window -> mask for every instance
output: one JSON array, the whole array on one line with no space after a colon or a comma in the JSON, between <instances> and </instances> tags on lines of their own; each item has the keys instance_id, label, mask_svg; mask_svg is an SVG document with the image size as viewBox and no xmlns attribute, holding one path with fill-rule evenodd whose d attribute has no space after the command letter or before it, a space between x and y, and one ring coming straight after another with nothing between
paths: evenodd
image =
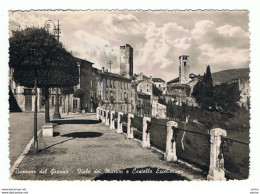
<instances>
[{"instance_id":1,"label":"window","mask_svg":"<svg viewBox=\"0 0 260 194\"><path fill-rule=\"evenodd\" d=\"M52 101L51 99L52 105L52 106L55 105L55 98L56 97L52 96Z\"/></svg>"},{"instance_id":2,"label":"window","mask_svg":"<svg viewBox=\"0 0 260 194\"><path fill-rule=\"evenodd\" d=\"M148 88L148 83L147 86Z\"/></svg>"},{"instance_id":3,"label":"window","mask_svg":"<svg viewBox=\"0 0 260 194\"><path fill-rule=\"evenodd\" d=\"M186 66L186 62L184 62L184 66Z\"/></svg>"},{"instance_id":4,"label":"window","mask_svg":"<svg viewBox=\"0 0 260 194\"><path fill-rule=\"evenodd\" d=\"M16 89L14 89L14 95L18 94L16 93Z\"/></svg>"},{"instance_id":5,"label":"window","mask_svg":"<svg viewBox=\"0 0 260 194\"><path fill-rule=\"evenodd\" d=\"M142 92L142 89L140 89L140 92Z\"/></svg>"},{"instance_id":6,"label":"window","mask_svg":"<svg viewBox=\"0 0 260 194\"><path fill-rule=\"evenodd\" d=\"M59 100L60 100L59 103L60 105L64 105L62 104L63 102L63 97L60 97Z\"/></svg>"},{"instance_id":7,"label":"window","mask_svg":"<svg viewBox=\"0 0 260 194\"><path fill-rule=\"evenodd\" d=\"M147 89L147 92L149 92L149 89Z\"/></svg>"}]
</instances>

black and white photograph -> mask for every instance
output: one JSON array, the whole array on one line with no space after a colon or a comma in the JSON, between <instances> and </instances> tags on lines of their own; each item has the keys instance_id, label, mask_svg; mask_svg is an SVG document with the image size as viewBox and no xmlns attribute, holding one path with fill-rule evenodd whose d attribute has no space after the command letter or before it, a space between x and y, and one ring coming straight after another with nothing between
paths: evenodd
<instances>
[{"instance_id":1,"label":"black and white photograph","mask_svg":"<svg viewBox=\"0 0 260 194\"><path fill-rule=\"evenodd\" d=\"M258 118L259 112L259 83L258 35L256 3L237 1L179 1L142 2L134 1L81 1L65 2L48 0L35 2L28 0L21 2L10 0L0 8L1 28L0 43L1 41L0 56L1 65L0 88L1 97L0 104L0 190L2 194L81 193L157 193L200 193L238 193L259 194L259 141Z\"/></svg>"},{"instance_id":2,"label":"black and white photograph","mask_svg":"<svg viewBox=\"0 0 260 194\"><path fill-rule=\"evenodd\" d=\"M249 177L250 86L249 71L249 51L248 11L94 11L57 11L10 11L9 29L10 33L9 44L9 90L10 128L9 126L10 178L17 180L185 180L243 180Z\"/></svg>"}]
</instances>

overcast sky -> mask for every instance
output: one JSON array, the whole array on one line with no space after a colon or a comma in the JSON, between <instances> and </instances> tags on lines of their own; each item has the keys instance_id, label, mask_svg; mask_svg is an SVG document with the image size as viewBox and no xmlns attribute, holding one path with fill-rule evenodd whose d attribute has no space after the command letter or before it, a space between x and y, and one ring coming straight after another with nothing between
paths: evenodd
<instances>
[{"instance_id":1,"label":"overcast sky","mask_svg":"<svg viewBox=\"0 0 260 194\"><path fill-rule=\"evenodd\" d=\"M206 69L206 65L210 65L212 72L220 71L225 69L249 67L249 39L248 24L249 20L247 11L216 11L161 11L157 12L149 11L137 11L133 12L121 11L33 11L29 12L10 12L10 21L9 26L10 30L15 30L19 26L22 28L33 26L43 27L46 20L60 21L61 29L61 36L60 40L65 46L70 51L77 57L88 60L94 63L94 67L100 68L107 65L107 61L113 61L112 72L119 73L119 47L127 43L133 47L134 51L134 73L138 73L143 72L146 76L160 77L167 81L172 79L178 77L178 67L179 65L178 56L183 55L190 55L190 60L191 72L198 74L203 74Z\"/></svg>"}]
</instances>

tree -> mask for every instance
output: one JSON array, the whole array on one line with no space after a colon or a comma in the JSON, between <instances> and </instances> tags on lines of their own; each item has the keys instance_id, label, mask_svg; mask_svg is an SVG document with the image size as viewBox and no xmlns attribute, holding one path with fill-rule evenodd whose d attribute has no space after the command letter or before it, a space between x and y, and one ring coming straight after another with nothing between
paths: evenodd
<instances>
[{"instance_id":1,"label":"tree","mask_svg":"<svg viewBox=\"0 0 260 194\"><path fill-rule=\"evenodd\" d=\"M80 98L80 108L79 112L81 113L82 112L83 102L84 102L85 90L81 88L80 88L76 90L73 95L74 98Z\"/></svg>"},{"instance_id":2,"label":"tree","mask_svg":"<svg viewBox=\"0 0 260 194\"><path fill-rule=\"evenodd\" d=\"M167 103L165 97L161 98L159 98L158 100L158 104L159 103L167 106Z\"/></svg>"},{"instance_id":3,"label":"tree","mask_svg":"<svg viewBox=\"0 0 260 194\"><path fill-rule=\"evenodd\" d=\"M228 83L223 83L223 84L216 86L215 87L215 101L217 106L220 111L227 112L233 112L237 109L238 105L237 103L240 99L240 93L239 88L237 83L227 84Z\"/></svg>"},{"instance_id":4,"label":"tree","mask_svg":"<svg viewBox=\"0 0 260 194\"><path fill-rule=\"evenodd\" d=\"M198 81L196 85L194 87L192 95L196 98L195 99L199 106L205 110L211 110L215 109L214 89L213 85L213 81L211 75L210 66L207 66L206 72L203 77L203 79Z\"/></svg>"},{"instance_id":5,"label":"tree","mask_svg":"<svg viewBox=\"0 0 260 194\"><path fill-rule=\"evenodd\" d=\"M159 97L162 95L162 92L159 88L158 89L154 83L152 86L153 91L153 95Z\"/></svg>"},{"instance_id":6,"label":"tree","mask_svg":"<svg viewBox=\"0 0 260 194\"><path fill-rule=\"evenodd\" d=\"M13 77L15 82L20 85L27 87L34 87L35 95L35 124L34 129L35 149L38 145L37 138L37 88L43 88L45 99L45 121L47 124L50 120L49 115L49 88L54 87L64 87L78 85L78 76L79 74L77 65L75 60L71 53L67 52L61 43L52 35L42 28L27 28L19 31L12 31L12 35L9 40L10 47L9 48L9 56L10 54L9 66L14 69Z\"/></svg>"}]
</instances>

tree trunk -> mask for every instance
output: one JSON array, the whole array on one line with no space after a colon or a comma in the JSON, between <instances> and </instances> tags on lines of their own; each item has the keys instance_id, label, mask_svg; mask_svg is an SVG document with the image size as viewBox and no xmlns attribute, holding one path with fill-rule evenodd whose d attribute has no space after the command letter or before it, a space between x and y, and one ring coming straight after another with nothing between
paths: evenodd
<instances>
[{"instance_id":1,"label":"tree trunk","mask_svg":"<svg viewBox=\"0 0 260 194\"><path fill-rule=\"evenodd\" d=\"M44 96L45 100L44 98L45 106L45 123L49 123L50 122L49 109L49 88L45 87L44 90Z\"/></svg>"},{"instance_id":2,"label":"tree trunk","mask_svg":"<svg viewBox=\"0 0 260 194\"><path fill-rule=\"evenodd\" d=\"M53 119L60 119L61 117L59 110L59 100L58 87L56 88L55 103L55 108L53 116Z\"/></svg>"},{"instance_id":3,"label":"tree trunk","mask_svg":"<svg viewBox=\"0 0 260 194\"><path fill-rule=\"evenodd\" d=\"M82 113L82 101L83 101L81 97L80 100L79 106L80 105L79 113Z\"/></svg>"},{"instance_id":4,"label":"tree trunk","mask_svg":"<svg viewBox=\"0 0 260 194\"><path fill-rule=\"evenodd\" d=\"M70 110L70 99L69 98L70 94L67 94L68 99L68 103L67 116L69 114Z\"/></svg>"}]
</instances>

